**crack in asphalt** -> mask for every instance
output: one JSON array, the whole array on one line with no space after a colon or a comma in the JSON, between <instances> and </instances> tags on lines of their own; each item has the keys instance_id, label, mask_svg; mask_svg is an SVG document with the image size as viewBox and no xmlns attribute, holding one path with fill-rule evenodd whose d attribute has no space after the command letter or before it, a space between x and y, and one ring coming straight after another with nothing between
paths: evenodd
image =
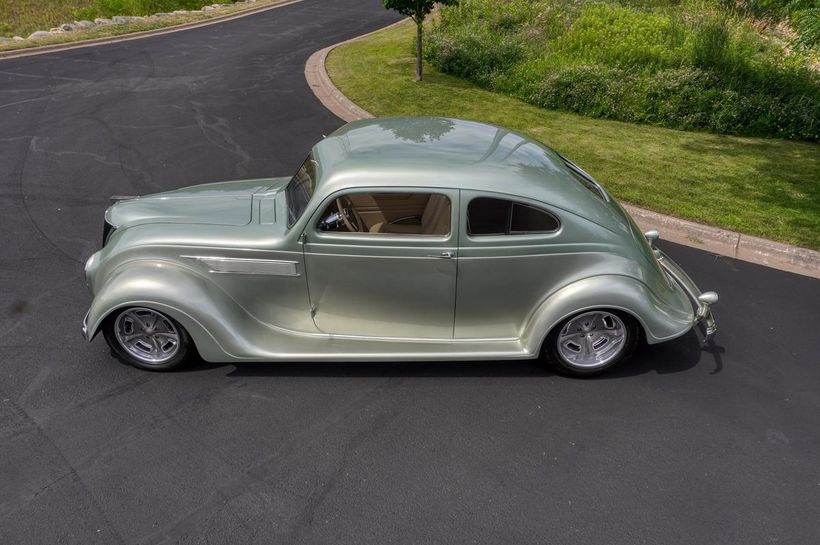
<instances>
[{"instance_id":1,"label":"crack in asphalt","mask_svg":"<svg viewBox=\"0 0 820 545\"><path fill-rule=\"evenodd\" d=\"M52 151L39 147L40 137L35 136L30 139L30 151L59 157L72 155L89 157L94 161L100 164L120 167L122 163L110 160L108 160L105 156L89 151Z\"/></svg>"},{"instance_id":2,"label":"crack in asphalt","mask_svg":"<svg viewBox=\"0 0 820 545\"><path fill-rule=\"evenodd\" d=\"M36 137L29 138L29 142L25 149L21 164L20 172L17 179L18 197L24 211L29 221L35 230L40 236L41 242L44 241L44 246L50 249L56 256L77 264L84 265L83 261L72 256L63 250L58 243L41 228L35 219L32 213L23 190L23 183L25 170L29 155L32 150L32 145Z\"/></svg>"},{"instance_id":3,"label":"crack in asphalt","mask_svg":"<svg viewBox=\"0 0 820 545\"><path fill-rule=\"evenodd\" d=\"M189 101L194 111L197 125L205 138L215 146L236 156L241 160L235 164L235 176L242 177L247 174L251 159L250 153L243 147L239 143L233 136L230 129L230 124L227 119L211 114L207 114L202 104L195 101ZM213 138L209 131L215 133L220 138ZM209 121L209 116L213 121Z\"/></svg>"}]
</instances>

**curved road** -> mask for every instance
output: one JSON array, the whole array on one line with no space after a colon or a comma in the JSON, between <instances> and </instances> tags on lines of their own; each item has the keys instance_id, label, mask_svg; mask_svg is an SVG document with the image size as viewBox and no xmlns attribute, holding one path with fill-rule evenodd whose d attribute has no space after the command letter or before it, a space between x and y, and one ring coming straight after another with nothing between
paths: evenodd
<instances>
[{"instance_id":1,"label":"curved road","mask_svg":"<svg viewBox=\"0 0 820 545\"><path fill-rule=\"evenodd\" d=\"M541 543L818 543L820 533L820 282L668 244L666 248L705 287L720 292L718 347L702 352L694 335L638 353L631 363L597 380L571 380L549 374L536 363L203 365L175 374L150 374L116 364L100 338L88 346L80 339L79 324L89 302L82 276L82 262L99 244L103 213L109 195L145 193L209 181L284 174L293 170L314 141L342 124L314 99L303 78L303 63L314 50L396 21L378 0L307 1L209 27L116 44L0 61L0 487L0 543L40 543Z\"/></svg>"}]
</instances>

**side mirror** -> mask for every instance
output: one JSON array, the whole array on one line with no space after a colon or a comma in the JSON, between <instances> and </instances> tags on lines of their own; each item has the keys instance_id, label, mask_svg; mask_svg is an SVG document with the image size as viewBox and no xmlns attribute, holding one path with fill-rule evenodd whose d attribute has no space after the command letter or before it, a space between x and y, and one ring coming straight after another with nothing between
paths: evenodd
<instances>
[{"instance_id":1,"label":"side mirror","mask_svg":"<svg viewBox=\"0 0 820 545\"><path fill-rule=\"evenodd\" d=\"M697 298L699 302L705 305L712 305L718 302L719 299L718 294L712 291L708 291L710 292L705 292L698 296Z\"/></svg>"}]
</instances>

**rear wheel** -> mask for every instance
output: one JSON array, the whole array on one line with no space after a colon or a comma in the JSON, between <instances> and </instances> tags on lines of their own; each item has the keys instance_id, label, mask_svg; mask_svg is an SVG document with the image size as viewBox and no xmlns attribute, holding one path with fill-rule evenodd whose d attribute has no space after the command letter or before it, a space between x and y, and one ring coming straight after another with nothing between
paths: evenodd
<instances>
[{"instance_id":1,"label":"rear wheel","mask_svg":"<svg viewBox=\"0 0 820 545\"><path fill-rule=\"evenodd\" d=\"M181 325L172 318L156 310L144 307L131 307L116 311L107 317L102 327L104 336L108 344L121 361L142 369L160 371L165 371L177 368L186 362L194 351L189 335Z\"/></svg>"},{"instance_id":2,"label":"rear wheel","mask_svg":"<svg viewBox=\"0 0 820 545\"><path fill-rule=\"evenodd\" d=\"M628 357L635 350L640 338L640 328L636 320L628 314L613 310L600 309L581 312L566 319L553 329L546 339L542 354L556 369L563 373L578 376L591 376L602 372Z\"/></svg>"}]
</instances>

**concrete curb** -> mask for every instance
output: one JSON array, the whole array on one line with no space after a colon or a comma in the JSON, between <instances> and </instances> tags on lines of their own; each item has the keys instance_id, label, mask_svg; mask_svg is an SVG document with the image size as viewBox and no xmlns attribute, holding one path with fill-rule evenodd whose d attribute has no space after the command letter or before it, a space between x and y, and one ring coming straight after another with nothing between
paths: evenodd
<instances>
[{"instance_id":1,"label":"concrete curb","mask_svg":"<svg viewBox=\"0 0 820 545\"><path fill-rule=\"evenodd\" d=\"M623 203L624 207L643 230L656 228L662 233L662 238L677 243L697 248L713 253L820 279L820 252L701 224L665 215Z\"/></svg>"},{"instance_id":2,"label":"concrete curb","mask_svg":"<svg viewBox=\"0 0 820 545\"><path fill-rule=\"evenodd\" d=\"M622 204L642 230L658 229L665 240L697 248L709 252L820 279L820 252L743 234L665 215L628 204ZM311 89L323 105L338 117L347 122L375 117L345 96L333 83L328 74L325 65L328 54L335 48L387 29L405 22L401 21L387 27L316 51L308 60L305 66L305 77Z\"/></svg>"},{"instance_id":3,"label":"concrete curb","mask_svg":"<svg viewBox=\"0 0 820 545\"><path fill-rule=\"evenodd\" d=\"M405 23L407 20L401 20L388 26L330 46L317 51L310 56L305 65L305 77L311 89L323 105L338 117L347 122L363 119L373 118L373 115L360 107L348 98L334 85L327 72L325 65L328 54L334 49L346 44Z\"/></svg>"},{"instance_id":4,"label":"concrete curb","mask_svg":"<svg viewBox=\"0 0 820 545\"><path fill-rule=\"evenodd\" d=\"M235 19L301 2L303 0L282 0L281 2L248 8L198 21L189 22L157 29L141 31L114 36L104 37L61 43L4 51L0 51L0 60L43 54L133 40L197 28L224 22Z\"/></svg>"}]
</instances>

